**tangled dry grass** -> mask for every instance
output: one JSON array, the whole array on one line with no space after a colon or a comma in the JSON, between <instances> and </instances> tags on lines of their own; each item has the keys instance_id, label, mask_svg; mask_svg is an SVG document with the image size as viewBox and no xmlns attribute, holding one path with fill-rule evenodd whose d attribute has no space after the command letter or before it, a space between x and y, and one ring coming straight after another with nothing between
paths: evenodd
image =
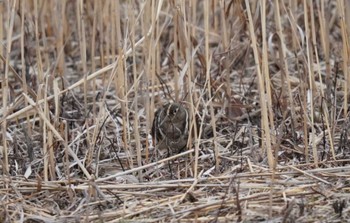
<instances>
[{"instance_id":1,"label":"tangled dry grass","mask_svg":"<svg viewBox=\"0 0 350 223\"><path fill-rule=\"evenodd\" d=\"M9 0L0 2L1 72L1 145L0 222L346 222L350 217L350 161L348 104L350 80L348 73L349 63L350 2L342 0L333 1L249 1L198 1L194 0L180 1L129 1L99 0L73 1L43 0L25 1ZM189 147L183 152L169 157L159 153L152 143L150 131L155 110L168 101L178 101L188 108L191 115Z\"/></svg>"}]
</instances>

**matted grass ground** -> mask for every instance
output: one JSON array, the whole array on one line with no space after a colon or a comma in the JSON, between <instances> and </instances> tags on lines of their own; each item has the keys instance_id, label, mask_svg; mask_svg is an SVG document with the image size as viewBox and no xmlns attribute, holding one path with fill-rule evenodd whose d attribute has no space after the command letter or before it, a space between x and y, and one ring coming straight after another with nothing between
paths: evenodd
<instances>
[{"instance_id":1,"label":"matted grass ground","mask_svg":"<svg viewBox=\"0 0 350 223\"><path fill-rule=\"evenodd\" d=\"M248 1L198 1L194 0L150 1L87 0L83 1L39 0L21 1L0 1L1 109L1 139L0 222L347 222L350 217L350 162L348 101L349 95L349 51L350 3L346 1ZM189 146L184 152L167 157L154 147L150 133L154 112L166 102L181 102L191 114Z\"/></svg>"}]
</instances>

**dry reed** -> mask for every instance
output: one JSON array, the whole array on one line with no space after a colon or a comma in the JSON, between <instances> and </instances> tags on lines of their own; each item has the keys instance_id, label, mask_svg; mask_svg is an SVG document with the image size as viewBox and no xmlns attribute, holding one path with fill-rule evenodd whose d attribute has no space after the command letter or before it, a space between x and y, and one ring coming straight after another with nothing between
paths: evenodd
<instances>
[{"instance_id":1,"label":"dry reed","mask_svg":"<svg viewBox=\"0 0 350 223\"><path fill-rule=\"evenodd\" d=\"M25 1L9 0L0 2L1 112L1 139L0 222L284 222L343 222L350 218L350 165L348 101L350 79L348 75L349 59L350 2L342 0L320 1L265 1L204 1L188 0L159 1L37 0ZM189 147L185 152L168 157L159 153L152 143L150 132L155 110L168 101L177 101L187 107L191 115Z\"/></svg>"}]
</instances>

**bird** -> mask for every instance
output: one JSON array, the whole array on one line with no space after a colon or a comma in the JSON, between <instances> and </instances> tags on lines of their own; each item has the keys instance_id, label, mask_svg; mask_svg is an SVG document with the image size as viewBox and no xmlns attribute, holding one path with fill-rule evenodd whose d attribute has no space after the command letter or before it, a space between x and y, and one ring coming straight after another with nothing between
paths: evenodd
<instances>
[{"instance_id":1,"label":"bird","mask_svg":"<svg viewBox=\"0 0 350 223\"><path fill-rule=\"evenodd\" d=\"M179 153L183 151L187 145L188 137L189 119L189 115L187 109L179 103L173 102L175 103L168 103L164 105L155 112L151 133L156 145L160 150L167 149L169 156L173 154Z\"/></svg>"}]
</instances>

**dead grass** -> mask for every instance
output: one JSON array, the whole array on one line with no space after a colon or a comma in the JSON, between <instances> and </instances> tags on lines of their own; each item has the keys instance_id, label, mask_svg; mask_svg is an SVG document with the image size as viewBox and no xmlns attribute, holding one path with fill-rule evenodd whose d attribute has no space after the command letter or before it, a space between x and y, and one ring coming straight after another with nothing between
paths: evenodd
<instances>
[{"instance_id":1,"label":"dead grass","mask_svg":"<svg viewBox=\"0 0 350 223\"><path fill-rule=\"evenodd\" d=\"M346 1L194 1L113 1L62 1L46 0L24 1L0 1L1 73L1 141L0 222L343 222L350 218L350 160L348 107L350 3ZM170 157L161 154L153 146L150 131L155 110L168 101L182 102L191 113L191 137L188 150Z\"/></svg>"}]
</instances>

